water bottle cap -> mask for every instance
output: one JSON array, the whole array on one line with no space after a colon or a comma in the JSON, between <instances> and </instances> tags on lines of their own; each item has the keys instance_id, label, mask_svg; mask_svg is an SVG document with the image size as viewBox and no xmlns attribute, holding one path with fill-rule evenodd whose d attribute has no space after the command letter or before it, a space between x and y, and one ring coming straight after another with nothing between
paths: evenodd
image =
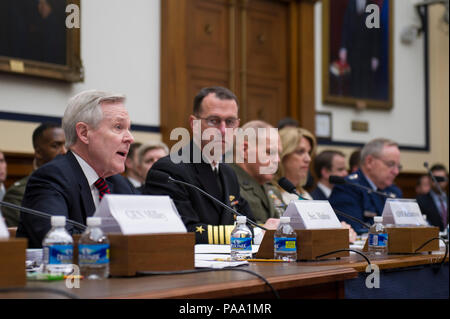
<instances>
[{"instance_id":1,"label":"water bottle cap","mask_svg":"<svg viewBox=\"0 0 450 319\"><path fill-rule=\"evenodd\" d=\"M246 223L246 216L237 216L237 222L240 223Z\"/></svg>"},{"instance_id":2,"label":"water bottle cap","mask_svg":"<svg viewBox=\"0 0 450 319\"><path fill-rule=\"evenodd\" d=\"M94 227L92 226L97 226L101 225L101 218L99 217L88 217L87 220L87 226Z\"/></svg>"},{"instance_id":3,"label":"water bottle cap","mask_svg":"<svg viewBox=\"0 0 450 319\"><path fill-rule=\"evenodd\" d=\"M290 217L286 216L282 216L284 217L280 217L280 223L290 223Z\"/></svg>"},{"instance_id":4,"label":"water bottle cap","mask_svg":"<svg viewBox=\"0 0 450 319\"><path fill-rule=\"evenodd\" d=\"M383 221L383 217L381 216L375 216L374 218L374 222L382 222Z\"/></svg>"},{"instance_id":5,"label":"water bottle cap","mask_svg":"<svg viewBox=\"0 0 450 319\"><path fill-rule=\"evenodd\" d=\"M51 219L51 225L56 227L65 226L66 222L66 217L64 216L52 216Z\"/></svg>"}]
</instances>

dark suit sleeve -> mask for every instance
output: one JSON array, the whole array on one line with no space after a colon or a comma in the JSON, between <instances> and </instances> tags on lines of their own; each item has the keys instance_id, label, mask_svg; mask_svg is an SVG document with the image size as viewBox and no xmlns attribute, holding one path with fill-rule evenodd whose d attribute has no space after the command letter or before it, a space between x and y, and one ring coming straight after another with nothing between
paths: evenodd
<instances>
[{"instance_id":1,"label":"dark suit sleeve","mask_svg":"<svg viewBox=\"0 0 450 319\"><path fill-rule=\"evenodd\" d=\"M202 237L208 237L202 234L208 230L205 224L200 223L197 215L192 206L190 192L182 185L168 182L163 182L152 180L150 176L152 174L147 174L146 183L141 192L145 195L168 195L174 202L184 224L189 232L195 232L196 227L201 227L196 235L196 243L200 239L205 239ZM158 171L163 172L176 179L186 180L186 176L180 176L180 168L176 167L176 164L171 163L166 157L158 161L152 166L151 171Z\"/></svg>"},{"instance_id":2,"label":"dark suit sleeve","mask_svg":"<svg viewBox=\"0 0 450 319\"><path fill-rule=\"evenodd\" d=\"M440 228L440 231L444 231L444 227L442 219L438 209L435 204L430 194L428 193L429 194L418 196L417 198L417 202L420 208L421 212L427 216L427 221L430 225L435 226Z\"/></svg>"},{"instance_id":3,"label":"dark suit sleeve","mask_svg":"<svg viewBox=\"0 0 450 319\"><path fill-rule=\"evenodd\" d=\"M362 221L364 220L363 216L364 212L364 198L361 192L357 189L353 187L346 185L335 185L330 196L329 201L332 207L345 213ZM368 230L361 225L344 217L338 215L339 220L344 221L350 225L358 234L366 232Z\"/></svg>"},{"instance_id":4,"label":"dark suit sleeve","mask_svg":"<svg viewBox=\"0 0 450 319\"><path fill-rule=\"evenodd\" d=\"M22 206L36 210L53 215L59 215L69 218L69 208L67 205L67 191L64 186L57 180L50 177L59 173L55 172L47 174L46 169L36 170L30 178L27 185L24 197L22 202ZM51 227L50 220L45 218L32 215L21 212L19 226L17 232L17 237L27 237L29 241L29 248L40 248L44 237ZM73 228L69 225L65 226L70 232Z\"/></svg>"},{"instance_id":5,"label":"dark suit sleeve","mask_svg":"<svg viewBox=\"0 0 450 319\"><path fill-rule=\"evenodd\" d=\"M146 184L143 190L143 194L152 195L169 195L174 202L184 224L189 232L194 232L196 237L196 243L205 244L224 244L229 243L229 235L234 226L229 224L230 216L226 213L222 215L226 222L222 220L217 224L213 224L201 219L198 212L200 205L195 201L208 201L196 190L177 183L153 181L150 172L147 176ZM192 177L187 170L185 165L172 163L169 157L161 159L152 166L151 171L155 170L168 174L173 178L193 184L195 184ZM237 198L239 203L237 209L242 213L252 218L250 207L245 199ZM236 186L239 191L239 185L236 178Z\"/></svg>"}]
</instances>

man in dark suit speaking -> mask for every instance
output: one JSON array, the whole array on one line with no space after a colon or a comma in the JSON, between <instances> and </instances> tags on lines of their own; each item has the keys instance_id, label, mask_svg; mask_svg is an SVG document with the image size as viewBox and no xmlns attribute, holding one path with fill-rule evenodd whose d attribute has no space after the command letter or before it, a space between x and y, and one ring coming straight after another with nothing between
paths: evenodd
<instances>
[{"instance_id":1,"label":"man in dark suit speaking","mask_svg":"<svg viewBox=\"0 0 450 319\"><path fill-rule=\"evenodd\" d=\"M84 91L70 99L62 121L62 125L66 138L66 146L69 150L66 155L61 155L38 169L32 174L28 182L22 204L23 206L55 215L63 215L67 218L86 225L86 218L93 215L104 193L132 194L136 191L131 188L124 178L118 174L124 172L124 165L130 145L134 140L130 132L130 121L128 113L124 105L125 96L98 91ZM17 237L28 237L30 248L41 248L43 238L50 229L50 224L49 220L27 214L22 212L17 232ZM66 228L73 234L80 231L67 224Z\"/></svg>"},{"instance_id":2,"label":"man in dark suit speaking","mask_svg":"<svg viewBox=\"0 0 450 319\"><path fill-rule=\"evenodd\" d=\"M160 159L153 165L148 174L143 194L156 195L169 195L173 200L188 231L195 232L197 243L223 244L229 243L229 236L233 227L234 219L233 215L217 204L194 189L173 183L154 181L151 177L151 172L155 170L168 174L173 178L195 185L226 204L235 208L241 213L253 219L249 205L240 195L240 188L237 177L232 168L223 162L223 156L232 146L225 137L227 127L231 129L239 127L238 108L238 101L235 95L227 89L222 87L212 87L201 89L194 100L193 115L189 117L190 125L194 132L193 140L177 152ZM216 134L207 135L208 129L212 133ZM178 163L172 159L179 159ZM195 132L200 133L197 137Z\"/></svg>"}]
</instances>

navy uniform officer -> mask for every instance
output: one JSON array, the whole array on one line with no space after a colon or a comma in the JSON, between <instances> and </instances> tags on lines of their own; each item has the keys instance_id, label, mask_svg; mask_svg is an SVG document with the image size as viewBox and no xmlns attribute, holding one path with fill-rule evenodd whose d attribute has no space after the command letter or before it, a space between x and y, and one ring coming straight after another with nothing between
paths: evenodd
<instances>
[{"instance_id":1,"label":"navy uniform officer","mask_svg":"<svg viewBox=\"0 0 450 319\"><path fill-rule=\"evenodd\" d=\"M196 190L185 186L173 183L164 183L151 180L151 171L156 170L168 174L173 178L195 185L229 206L233 206L242 214L253 220L253 215L247 201L241 197L238 180L236 175L230 166L222 162L222 155L232 147L225 138L225 129L239 127L238 108L238 101L235 95L228 89L221 87L211 87L201 89L194 99L193 113L189 119L191 127L195 133L194 126L200 122L201 133L208 129L216 129L216 136L211 135L209 139L194 138L189 144L179 150L177 154L182 162L174 162L169 155L158 160L149 171L143 193L150 195L168 195L172 198L183 221L189 232L195 232L197 243L224 244L228 243L235 219L234 215ZM204 151L206 145L213 150L210 152ZM214 154L216 150L221 150L220 154Z\"/></svg>"}]
</instances>

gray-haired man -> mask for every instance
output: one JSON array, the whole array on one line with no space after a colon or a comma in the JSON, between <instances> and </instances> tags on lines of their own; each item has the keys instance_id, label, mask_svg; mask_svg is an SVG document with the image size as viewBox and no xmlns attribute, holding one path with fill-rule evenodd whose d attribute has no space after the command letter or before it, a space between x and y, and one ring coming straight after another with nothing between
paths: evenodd
<instances>
[{"instance_id":1,"label":"gray-haired man","mask_svg":"<svg viewBox=\"0 0 450 319\"><path fill-rule=\"evenodd\" d=\"M70 100L62 121L62 125L66 138L66 146L69 150L66 155L60 156L35 171L29 179L22 204L27 207L55 215L63 215L67 218L86 225L86 218L93 215L103 195L107 193L132 194L136 192L120 174L124 171L124 165L130 145L134 140L130 132L130 121L128 113L124 105L125 96L98 91L84 91L75 96ZM42 239L51 227L48 220L22 213L17 233L17 237L27 237L29 241L29 248L41 248ZM77 230L67 226L69 232L76 234Z\"/></svg>"},{"instance_id":2,"label":"gray-haired man","mask_svg":"<svg viewBox=\"0 0 450 319\"><path fill-rule=\"evenodd\" d=\"M355 173L348 176L346 180L352 183L368 187L373 190L385 193L398 198L403 196L401 190L393 184L394 180L399 173L401 168L400 161L400 151L397 143L387 139L378 138L367 143L361 151L361 165L359 170ZM373 192L369 192L365 190L348 184L342 185L335 185L329 199L330 204L335 208L353 216L367 223L373 223L373 217L382 214L386 197ZM361 225L347 219L342 218L354 228L357 233L367 232Z\"/></svg>"}]
</instances>

